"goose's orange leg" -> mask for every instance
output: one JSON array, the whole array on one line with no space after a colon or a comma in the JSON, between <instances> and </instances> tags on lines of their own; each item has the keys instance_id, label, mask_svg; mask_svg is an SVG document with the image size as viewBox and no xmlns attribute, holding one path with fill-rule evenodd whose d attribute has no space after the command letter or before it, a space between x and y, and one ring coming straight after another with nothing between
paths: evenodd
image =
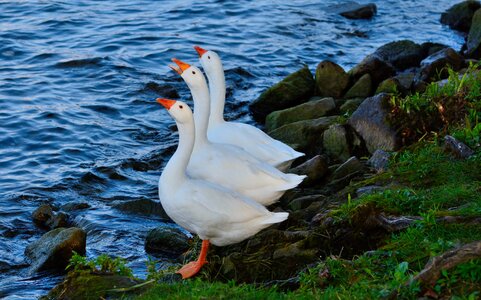
<instances>
[{"instance_id":1,"label":"goose's orange leg","mask_svg":"<svg viewBox=\"0 0 481 300\"><path fill-rule=\"evenodd\" d=\"M202 243L201 251L197 260L189 263L185 265L180 269L175 273L177 273L181 274L183 279L186 279L192 277L197 274L205 263L207 263L206 258L208 250L209 245L209 241L207 240L203 240Z\"/></svg>"}]
</instances>

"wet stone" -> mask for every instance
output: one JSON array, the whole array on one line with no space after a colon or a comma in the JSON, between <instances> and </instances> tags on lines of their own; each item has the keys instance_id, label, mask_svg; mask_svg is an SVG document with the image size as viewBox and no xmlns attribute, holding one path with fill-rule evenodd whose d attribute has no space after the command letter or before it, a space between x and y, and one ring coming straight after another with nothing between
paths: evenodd
<instances>
[{"instance_id":1,"label":"wet stone","mask_svg":"<svg viewBox=\"0 0 481 300\"><path fill-rule=\"evenodd\" d=\"M84 202L70 202L61 206L60 209L67 212L72 211L80 210L89 208L91 207L88 203Z\"/></svg>"},{"instance_id":2,"label":"wet stone","mask_svg":"<svg viewBox=\"0 0 481 300\"><path fill-rule=\"evenodd\" d=\"M42 228L48 228L49 226L48 224L53 217L54 215L53 209L52 209L51 205L47 204L43 204L37 208L32 214L32 218L34 223L38 226Z\"/></svg>"},{"instance_id":3,"label":"wet stone","mask_svg":"<svg viewBox=\"0 0 481 300\"><path fill-rule=\"evenodd\" d=\"M179 228L161 226L154 229L150 230L146 238L145 245L146 252L152 254L156 254L172 256L178 256L189 249L190 245L190 238L183 232Z\"/></svg>"}]
</instances>

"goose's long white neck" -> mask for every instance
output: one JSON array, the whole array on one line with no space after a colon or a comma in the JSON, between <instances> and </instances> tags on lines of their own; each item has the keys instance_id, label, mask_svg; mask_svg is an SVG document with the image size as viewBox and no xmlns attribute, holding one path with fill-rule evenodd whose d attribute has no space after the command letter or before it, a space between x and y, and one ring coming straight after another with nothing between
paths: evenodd
<instances>
[{"instance_id":1,"label":"goose's long white neck","mask_svg":"<svg viewBox=\"0 0 481 300\"><path fill-rule=\"evenodd\" d=\"M225 77L224 71L221 65L218 69L217 67L213 72L208 72L207 76L209 80L209 87L211 99L211 106L210 111L209 126L214 126L220 123L225 122L224 117L224 111L226 90Z\"/></svg>"},{"instance_id":2,"label":"goose's long white neck","mask_svg":"<svg viewBox=\"0 0 481 300\"><path fill-rule=\"evenodd\" d=\"M195 126L193 120L189 122L181 123L177 122L179 141L178 146L175 152L165 167L160 179L163 183L170 187L175 187L182 182L187 178L186 173L186 169L194 146L195 140Z\"/></svg>"},{"instance_id":3,"label":"goose's long white neck","mask_svg":"<svg viewBox=\"0 0 481 300\"><path fill-rule=\"evenodd\" d=\"M192 96L194 104L194 110L195 132L195 148L199 147L209 142L207 136L207 131L209 122L210 108L210 99L209 92L205 78L200 85L193 87L189 86Z\"/></svg>"}]
</instances>

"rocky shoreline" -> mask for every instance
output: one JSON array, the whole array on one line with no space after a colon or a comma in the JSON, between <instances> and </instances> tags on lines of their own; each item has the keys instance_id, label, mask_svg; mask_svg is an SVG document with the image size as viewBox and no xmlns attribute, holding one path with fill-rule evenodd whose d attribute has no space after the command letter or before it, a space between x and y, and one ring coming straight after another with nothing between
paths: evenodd
<instances>
[{"instance_id":1,"label":"rocky shoreline","mask_svg":"<svg viewBox=\"0 0 481 300\"><path fill-rule=\"evenodd\" d=\"M300 274L323 259L334 254L347 260L378 248L391 234L404 231L420 218L416 215L405 216L384 211L375 205L369 204L358 206L348 219L336 219L332 212L364 195L372 194L384 190L386 186L378 185L378 177L388 170L390 160L398 150L406 148L423 138L423 134L441 130L438 122L408 122L392 103L393 95L400 97L425 93L432 83L442 86L450 75L448 69L462 76L481 58L481 5L476 1L466 1L452 7L441 16L441 22L466 35L466 43L459 52L444 45L429 42L418 44L408 40L394 41L379 48L350 70L346 71L334 62L327 59L319 63L313 75L306 65L271 87L250 104L250 109L255 120L264 125L269 135L290 145L297 150L305 152L306 156L296 162L290 172L309 176L301 186L288 192L269 209L276 211L288 211L291 215L286 222L272 227L239 244L226 247L214 247L201 277L209 281L224 281L234 280L238 283L253 283L293 290L300 287ZM86 249L86 233L80 228L70 227L68 212L88 209L88 203L68 203L56 212L51 206L42 205L33 214L33 220L37 226L49 231L25 250L33 273L42 270L64 270L74 252L84 254ZM199 243L175 228L161 227L152 230L146 238L145 249L151 255L171 258L171 264L175 265L195 255ZM74 287L90 273L77 274L72 271L64 282L54 289L46 298L51 299L72 299L78 296ZM152 214L168 219L159 203L145 199L126 204L120 202L115 208L133 213ZM103 283L111 279L99 280L103 285L81 292L100 297L111 289L138 285L140 281L130 280L115 274L92 274L104 278L115 278L109 287ZM469 147L447 134L444 144L454 157L465 159L475 154ZM180 277L166 271L156 281L177 282ZM438 222L452 222L442 218ZM135 292L145 290L144 285ZM372 178L372 184L366 184Z\"/></svg>"}]
</instances>

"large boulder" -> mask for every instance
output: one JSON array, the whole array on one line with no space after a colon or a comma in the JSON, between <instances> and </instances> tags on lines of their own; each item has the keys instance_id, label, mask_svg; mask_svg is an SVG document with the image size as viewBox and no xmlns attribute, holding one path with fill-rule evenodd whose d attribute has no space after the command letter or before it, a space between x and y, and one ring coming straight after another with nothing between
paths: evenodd
<instances>
[{"instance_id":1,"label":"large boulder","mask_svg":"<svg viewBox=\"0 0 481 300\"><path fill-rule=\"evenodd\" d=\"M326 60L319 63L316 70L315 81L316 81L317 89L319 94L324 97L328 97L341 98L347 88L349 84L349 76L344 70L344 69L335 63L328 60Z\"/></svg>"},{"instance_id":2,"label":"large boulder","mask_svg":"<svg viewBox=\"0 0 481 300\"><path fill-rule=\"evenodd\" d=\"M373 86L377 86L381 81L394 75L395 71L392 65L375 55L371 54L365 58L358 64L352 69L347 73L351 76L356 80L365 74L370 74Z\"/></svg>"},{"instance_id":3,"label":"large boulder","mask_svg":"<svg viewBox=\"0 0 481 300\"><path fill-rule=\"evenodd\" d=\"M313 101L309 101L294 107L278 111L272 112L267 116L265 125L267 131L271 131L283 125L295 122L297 121L313 119L325 116L333 110L334 110L336 106L333 98L322 98L322 99Z\"/></svg>"},{"instance_id":4,"label":"large boulder","mask_svg":"<svg viewBox=\"0 0 481 300\"><path fill-rule=\"evenodd\" d=\"M25 250L25 254L31 265L30 273L34 273L38 271L50 269L64 270L73 254L74 251L80 254L85 254L86 248L86 235L85 231L79 228L73 227L68 229L62 228L55 229L46 233L38 240L28 245Z\"/></svg>"},{"instance_id":5,"label":"large boulder","mask_svg":"<svg viewBox=\"0 0 481 300\"><path fill-rule=\"evenodd\" d=\"M288 124L280 127L268 133L270 136L292 146L297 150L305 152L308 154L314 154L320 149L322 136L323 132L332 124L336 122L337 116L330 116L326 117L323 117L316 119L300 121Z\"/></svg>"},{"instance_id":6,"label":"large boulder","mask_svg":"<svg viewBox=\"0 0 481 300\"><path fill-rule=\"evenodd\" d=\"M474 1L468 0L454 5L445 12L441 14L441 23L447 25L452 29L458 30L464 32L469 32L471 25L471 21L475 12L481 7L480 3L478 1Z\"/></svg>"},{"instance_id":7,"label":"large boulder","mask_svg":"<svg viewBox=\"0 0 481 300\"><path fill-rule=\"evenodd\" d=\"M258 99L254 100L249 106L255 120L263 122L266 116L273 111L285 109L305 102L313 95L315 84L314 78L306 65L303 68L291 74L278 83L268 89L261 94Z\"/></svg>"},{"instance_id":8,"label":"large boulder","mask_svg":"<svg viewBox=\"0 0 481 300\"><path fill-rule=\"evenodd\" d=\"M390 126L387 120L388 113L386 110L390 97L388 94L382 93L366 99L363 102L353 114L348 121L348 123L361 137L364 141L368 151L372 154L375 150L379 149L387 151L394 151L400 148L400 140L395 129Z\"/></svg>"},{"instance_id":9,"label":"large boulder","mask_svg":"<svg viewBox=\"0 0 481 300\"><path fill-rule=\"evenodd\" d=\"M339 109L341 113L342 114L349 113L349 114L355 111L358 107L364 100L366 98L355 98L351 99L348 99L341 105Z\"/></svg>"},{"instance_id":10,"label":"large boulder","mask_svg":"<svg viewBox=\"0 0 481 300\"><path fill-rule=\"evenodd\" d=\"M422 81L426 82L430 82L438 79L442 79L448 77L448 72L446 67L450 67L455 71L459 70L464 66L464 61L461 55L451 48L445 48L426 58L421 62L421 67L416 77L415 81L418 82Z\"/></svg>"},{"instance_id":11,"label":"large boulder","mask_svg":"<svg viewBox=\"0 0 481 300\"><path fill-rule=\"evenodd\" d=\"M326 154L333 158L337 160L344 161L348 159L351 156L349 146L349 141L348 134L344 126L339 124L334 124L329 127L323 134L323 148Z\"/></svg>"},{"instance_id":12,"label":"large boulder","mask_svg":"<svg viewBox=\"0 0 481 300\"><path fill-rule=\"evenodd\" d=\"M374 54L376 56L387 62L399 70L404 70L411 67L418 67L420 63L423 58L423 49L420 45L408 40L401 40L388 43L382 46L375 51Z\"/></svg>"},{"instance_id":13,"label":"large boulder","mask_svg":"<svg viewBox=\"0 0 481 300\"><path fill-rule=\"evenodd\" d=\"M190 245L190 238L184 233L180 229L172 227L161 226L154 229L150 230L146 238L145 245L146 252L150 254L160 254L172 256L178 256L189 249Z\"/></svg>"},{"instance_id":14,"label":"large boulder","mask_svg":"<svg viewBox=\"0 0 481 300\"><path fill-rule=\"evenodd\" d=\"M345 3L340 4L329 7L330 11L339 14L344 17L350 19L371 19L375 15L377 11L377 7L374 3L362 4L350 1Z\"/></svg>"},{"instance_id":15,"label":"large boulder","mask_svg":"<svg viewBox=\"0 0 481 300\"><path fill-rule=\"evenodd\" d=\"M403 90L399 80L393 77L391 77L381 82L377 88L375 94L385 93L389 93L394 94L402 91Z\"/></svg>"},{"instance_id":16,"label":"large boulder","mask_svg":"<svg viewBox=\"0 0 481 300\"><path fill-rule=\"evenodd\" d=\"M370 74L367 73L360 77L358 81L348 90L344 96L344 98L350 99L351 98L363 98L367 97L371 94L372 88L372 82Z\"/></svg>"},{"instance_id":17,"label":"large boulder","mask_svg":"<svg viewBox=\"0 0 481 300\"><path fill-rule=\"evenodd\" d=\"M478 9L474 15L472 19L472 23L467 39L467 43L466 56L473 58L481 58L481 9Z\"/></svg>"}]
</instances>

